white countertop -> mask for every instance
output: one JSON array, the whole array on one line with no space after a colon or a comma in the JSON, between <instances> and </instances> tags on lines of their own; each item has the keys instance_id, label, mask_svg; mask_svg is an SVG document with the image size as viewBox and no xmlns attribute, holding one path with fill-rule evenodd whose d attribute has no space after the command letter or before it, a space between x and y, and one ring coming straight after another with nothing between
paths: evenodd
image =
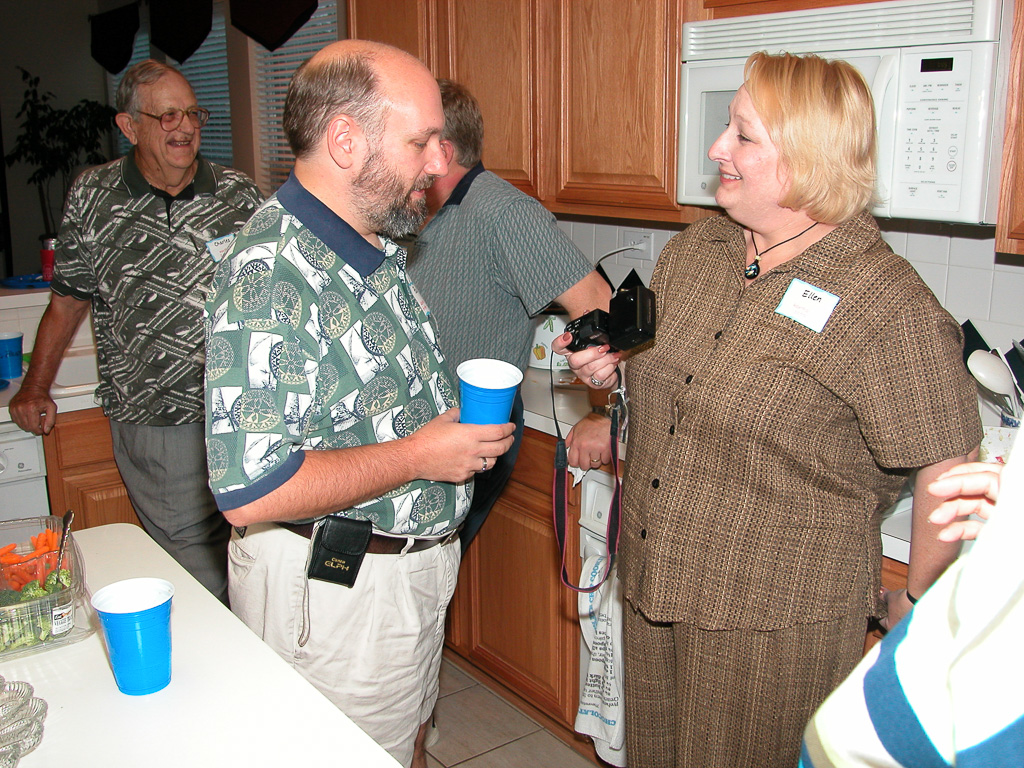
<instances>
[{"instance_id":1,"label":"white countertop","mask_svg":"<svg viewBox=\"0 0 1024 768\"><path fill-rule=\"evenodd\" d=\"M49 289L12 289L0 287L0 310L16 310L28 307L44 307L48 304L51 293ZM60 412L68 412L95 407L96 403L93 396L95 387L75 386L67 393L61 393L59 387L52 394ZM10 380L10 386L0 392L0 423L11 422L8 406L10 401L19 390L22 378ZM84 345L70 351L68 356L85 355L95 355L94 349L86 350ZM33 319L33 329L38 321Z\"/></svg>"},{"instance_id":2,"label":"white countertop","mask_svg":"<svg viewBox=\"0 0 1024 768\"><path fill-rule=\"evenodd\" d=\"M88 585L92 591L120 579L147 575L167 579L176 586L172 606L172 681L164 690L144 696L127 696L117 690L99 631L75 644L0 663L0 672L6 679L28 681L49 705L41 745L18 764L23 768L45 768L62 765L101 765L111 768L206 766L309 766L348 765L363 768L394 768L400 764L264 643L136 526L115 523L74 533L86 563Z\"/></svg>"},{"instance_id":3,"label":"white countertop","mask_svg":"<svg viewBox=\"0 0 1024 768\"><path fill-rule=\"evenodd\" d=\"M546 369L527 367L521 390L524 403L524 421L527 426L550 435L555 435L555 421L552 402L550 372ZM568 433L572 426L591 411L587 392L581 387L570 389L558 387L555 391L554 407L557 411L558 424L563 437ZM572 376L556 370L553 377L557 383L562 376L568 378Z\"/></svg>"},{"instance_id":4,"label":"white countertop","mask_svg":"<svg viewBox=\"0 0 1024 768\"><path fill-rule=\"evenodd\" d=\"M12 289L0 286L0 309L13 309L32 306L44 306L49 302L50 292L49 288L33 289Z\"/></svg>"},{"instance_id":5,"label":"white countertop","mask_svg":"<svg viewBox=\"0 0 1024 768\"><path fill-rule=\"evenodd\" d=\"M92 392L88 392L65 397L53 396L58 408L58 413L62 413L98 407ZM20 388L22 378L10 380L10 386L0 392L0 423L11 422L9 407L10 401Z\"/></svg>"}]
</instances>

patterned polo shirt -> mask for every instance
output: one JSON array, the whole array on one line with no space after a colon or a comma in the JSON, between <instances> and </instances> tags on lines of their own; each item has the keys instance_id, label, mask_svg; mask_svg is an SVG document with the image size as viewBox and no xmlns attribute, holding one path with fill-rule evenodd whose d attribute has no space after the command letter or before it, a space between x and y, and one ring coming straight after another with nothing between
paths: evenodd
<instances>
[{"instance_id":1,"label":"patterned polo shirt","mask_svg":"<svg viewBox=\"0 0 1024 768\"><path fill-rule=\"evenodd\" d=\"M861 612L875 614L881 562L880 514L894 502L911 469L966 454L980 443L981 430L975 385L962 363L962 335L957 321L944 310L908 262L890 251L871 216L865 213L840 226L798 256L766 272L748 286L743 278L746 251L742 229L724 215L694 224L671 240L658 259L652 284L658 298L657 341L627 363L631 432L624 484L620 571L625 596L652 621L680 621L706 629L776 629Z\"/></svg>"},{"instance_id":2,"label":"patterned polo shirt","mask_svg":"<svg viewBox=\"0 0 1024 768\"><path fill-rule=\"evenodd\" d=\"M442 208L418 236L410 262L410 276L427 299L437 322L442 344L454 368L464 360L477 357L502 359L522 369L528 365L533 328L530 318L592 271L590 262L559 227L554 216L537 201L478 164L462 178Z\"/></svg>"},{"instance_id":3,"label":"patterned polo shirt","mask_svg":"<svg viewBox=\"0 0 1024 768\"><path fill-rule=\"evenodd\" d=\"M342 449L405 438L440 413L458 404L457 386L438 347L432 322L407 283L404 249L382 237L383 251L377 250L344 221L313 196L292 176L243 228L228 258L218 266L207 310L207 444L211 486L220 509L232 509L262 497L287 482L298 470L307 450ZM372 521L377 529L395 534L433 536L454 529L468 511L472 486L417 480L338 514Z\"/></svg>"},{"instance_id":4,"label":"patterned polo shirt","mask_svg":"<svg viewBox=\"0 0 1024 768\"><path fill-rule=\"evenodd\" d=\"M206 244L214 239L237 232L264 199L257 186L245 174L200 159L194 182L174 199L156 195L136 165L133 149L128 156L84 172L71 187L59 236L52 289L55 294L91 302L101 380L96 393L107 417L120 422L156 426L169 426L203 421L203 351L202 312L215 264Z\"/></svg>"}]
</instances>

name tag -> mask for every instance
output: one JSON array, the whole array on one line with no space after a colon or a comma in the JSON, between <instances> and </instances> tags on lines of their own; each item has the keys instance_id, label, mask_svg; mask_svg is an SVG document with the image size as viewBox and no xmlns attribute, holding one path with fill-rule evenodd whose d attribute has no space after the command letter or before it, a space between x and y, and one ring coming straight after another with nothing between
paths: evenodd
<instances>
[{"instance_id":1,"label":"name tag","mask_svg":"<svg viewBox=\"0 0 1024 768\"><path fill-rule=\"evenodd\" d=\"M776 313L790 318L816 332L821 332L839 302L839 297L798 279L793 279L790 284L776 309Z\"/></svg>"},{"instance_id":2,"label":"name tag","mask_svg":"<svg viewBox=\"0 0 1024 768\"><path fill-rule=\"evenodd\" d=\"M212 258L215 263L219 262L230 250L234 240L235 234L228 234L207 242L206 247Z\"/></svg>"}]
</instances>

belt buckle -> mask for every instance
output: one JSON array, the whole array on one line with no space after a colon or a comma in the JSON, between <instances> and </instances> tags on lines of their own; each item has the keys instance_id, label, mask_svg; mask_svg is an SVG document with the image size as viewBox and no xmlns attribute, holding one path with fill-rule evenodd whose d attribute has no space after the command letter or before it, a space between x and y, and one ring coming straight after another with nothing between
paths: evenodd
<instances>
[{"instance_id":1,"label":"belt buckle","mask_svg":"<svg viewBox=\"0 0 1024 768\"><path fill-rule=\"evenodd\" d=\"M461 529L461 525L453 530L440 542L440 546L445 546L451 543L459 538L459 533Z\"/></svg>"}]
</instances>

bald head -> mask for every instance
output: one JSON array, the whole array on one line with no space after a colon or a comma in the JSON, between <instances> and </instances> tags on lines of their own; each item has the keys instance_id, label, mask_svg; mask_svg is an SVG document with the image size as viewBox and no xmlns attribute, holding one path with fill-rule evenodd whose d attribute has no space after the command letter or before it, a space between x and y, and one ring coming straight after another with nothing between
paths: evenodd
<instances>
[{"instance_id":1,"label":"bald head","mask_svg":"<svg viewBox=\"0 0 1024 768\"><path fill-rule=\"evenodd\" d=\"M429 72L419 60L402 50L380 43L358 40L343 40L325 47L300 66L291 80L285 103L283 125L292 151L297 158L307 157L316 149L327 130L331 120L340 114L349 115L372 140L380 140L398 85L406 86L425 77L432 80Z\"/></svg>"}]
</instances>

